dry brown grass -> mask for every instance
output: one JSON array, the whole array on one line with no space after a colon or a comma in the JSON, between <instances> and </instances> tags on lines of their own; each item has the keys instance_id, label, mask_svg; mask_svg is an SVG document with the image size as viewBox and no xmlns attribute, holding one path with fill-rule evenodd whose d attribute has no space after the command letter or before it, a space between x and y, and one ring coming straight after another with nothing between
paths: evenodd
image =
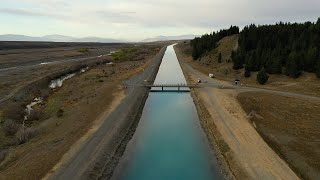
<instances>
[{"instance_id":1,"label":"dry brown grass","mask_svg":"<svg viewBox=\"0 0 320 180\"><path fill-rule=\"evenodd\" d=\"M252 123L255 124L257 130L267 143L284 159L290 164L293 169L304 178L309 179L317 179L320 175L320 130L320 102L313 102L300 99L259 92L246 92L238 94L238 99L247 114L254 114L251 118Z\"/></svg>"},{"instance_id":2,"label":"dry brown grass","mask_svg":"<svg viewBox=\"0 0 320 180\"><path fill-rule=\"evenodd\" d=\"M66 81L62 87L51 95L45 102L44 108L46 113L50 118L42 122L38 122L37 127L39 127L39 134L27 143L17 146L11 148L4 161L0 165L0 179L38 179L44 176L60 159L69 149L72 144L85 134L100 115L107 110L118 93L123 93L121 86L122 81L143 70L147 61L138 61L136 62L128 62L111 65L102 65L89 70L89 71ZM64 110L63 116L57 118L56 114L60 108Z\"/></svg>"}]
</instances>

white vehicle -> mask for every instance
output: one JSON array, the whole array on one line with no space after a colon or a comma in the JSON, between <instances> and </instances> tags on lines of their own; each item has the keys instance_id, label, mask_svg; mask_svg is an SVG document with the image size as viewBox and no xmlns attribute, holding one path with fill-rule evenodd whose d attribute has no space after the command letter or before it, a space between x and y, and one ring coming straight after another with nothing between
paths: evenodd
<instances>
[{"instance_id":1,"label":"white vehicle","mask_svg":"<svg viewBox=\"0 0 320 180\"><path fill-rule=\"evenodd\" d=\"M215 76L213 74L209 74L209 77L212 78Z\"/></svg>"}]
</instances>

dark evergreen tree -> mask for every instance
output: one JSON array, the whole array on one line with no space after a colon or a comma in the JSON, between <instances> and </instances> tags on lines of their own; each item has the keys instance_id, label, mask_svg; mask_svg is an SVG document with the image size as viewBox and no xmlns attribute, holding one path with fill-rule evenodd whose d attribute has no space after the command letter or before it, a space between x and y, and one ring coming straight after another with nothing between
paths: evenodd
<instances>
[{"instance_id":1,"label":"dark evergreen tree","mask_svg":"<svg viewBox=\"0 0 320 180\"><path fill-rule=\"evenodd\" d=\"M218 63L222 63L222 55L220 51L218 58Z\"/></svg>"},{"instance_id":2,"label":"dark evergreen tree","mask_svg":"<svg viewBox=\"0 0 320 180\"><path fill-rule=\"evenodd\" d=\"M263 85L264 84L268 81L269 77L264 68L262 68L258 73L257 75L257 79L258 83Z\"/></svg>"},{"instance_id":3,"label":"dark evergreen tree","mask_svg":"<svg viewBox=\"0 0 320 180\"><path fill-rule=\"evenodd\" d=\"M246 65L244 75L246 77L250 77L251 76L251 72L247 67Z\"/></svg>"},{"instance_id":4,"label":"dark evergreen tree","mask_svg":"<svg viewBox=\"0 0 320 180\"><path fill-rule=\"evenodd\" d=\"M320 59L318 59L318 60L315 70L317 77L320 78Z\"/></svg>"},{"instance_id":5,"label":"dark evergreen tree","mask_svg":"<svg viewBox=\"0 0 320 180\"><path fill-rule=\"evenodd\" d=\"M239 49L232 56L232 60L234 64L234 69L238 69L245 65L246 68L251 71L258 71L263 67L265 67L267 72L271 74L277 74L282 73L282 67L285 67L289 70L285 73L293 77L298 77L301 71L315 72L316 62L317 56L319 55L320 45L320 17L316 23L307 22L303 23L284 23L280 22L275 25L267 25L257 26L253 24L244 28L239 35ZM294 60L292 60L293 57L289 58L290 53L294 53Z\"/></svg>"},{"instance_id":6,"label":"dark evergreen tree","mask_svg":"<svg viewBox=\"0 0 320 180\"><path fill-rule=\"evenodd\" d=\"M320 17L316 23L309 22L301 23L286 23L280 22L274 25L265 25L257 26L252 24L243 28L239 35L239 41L238 39L239 48L231 54L234 69L240 69L246 66L246 71L252 72L261 70L264 66L267 73L274 74L281 74L284 66L286 69L285 73L290 76L297 78L302 71L313 72L317 73L317 61L319 60L320 42ZM193 48L193 58L197 59L216 47L218 41L227 36L239 33L239 28L235 26L232 26L228 29L204 35L191 41L191 44Z\"/></svg>"},{"instance_id":7,"label":"dark evergreen tree","mask_svg":"<svg viewBox=\"0 0 320 180\"><path fill-rule=\"evenodd\" d=\"M266 62L266 69L268 73L273 74L281 74L282 70L282 68L281 59L280 61L278 57L277 57L270 59Z\"/></svg>"},{"instance_id":8,"label":"dark evergreen tree","mask_svg":"<svg viewBox=\"0 0 320 180\"><path fill-rule=\"evenodd\" d=\"M313 47L310 47L307 52L304 58L304 62L303 63L304 67L304 71L310 72L314 72L314 70L318 54L318 52L317 48Z\"/></svg>"},{"instance_id":9,"label":"dark evergreen tree","mask_svg":"<svg viewBox=\"0 0 320 180\"><path fill-rule=\"evenodd\" d=\"M301 71L299 69L299 55L295 52L293 52L289 55L286 66L286 71L287 75L291 77L296 78L301 74Z\"/></svg>"},{"instance_id":10,"label":"dark evergreen tree","mask_svg":"<svg viewBox=\"0 0 320 180\"><path fill-rule=\"evenodd\" d=\"M231 56L233 63L233 69L235 69L235 70L243 68L243 64L244 64L243 58L241 54L234 51L233 50Z\"/></svg>"}]
</instances>

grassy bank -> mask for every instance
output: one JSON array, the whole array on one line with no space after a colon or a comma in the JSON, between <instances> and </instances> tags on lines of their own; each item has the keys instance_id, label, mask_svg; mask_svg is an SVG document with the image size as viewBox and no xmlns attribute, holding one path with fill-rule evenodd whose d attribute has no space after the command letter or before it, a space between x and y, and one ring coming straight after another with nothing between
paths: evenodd
<instances>
[{"instance_id":1,"label":"grassy bank","mask_svg":"<svg viewBox=\"0 0 320 180\"><path fill-rule=\"evenodd\" d=\"M252 124L268 144L284 159L290 164L293 169L305 179L317 179L320 175L320 145L319 141L320 137L320 123L319 119L320 115L320 102L315 101L315 102L304 100L297 98L292 98L271 94L259 92L247 92L238 94L238 99L242 107L249 116Z\"/></svg>"},{"instance_id":2,"label":"grassy bank","mask_svg":"<svg viewBox=\"0 0 320 180\"><path fill-rule=\"evenodd\" d=\"M119 101L124 95L125 90L122 86L122 82L136 74L141 73L147 65L148 60L141 60L139 61L130 61L122 62L106 65L105 63L92 67L86 72L65 81L62 87L57 90L53 91L46 97L45 101L34 108L34 112L38 112L42 115L37 119L33 119L29 126L36 129L36 134L27 142L20 144L8 144L5 140L2 147L7 150L0 164L0 179L18 179L25 178L24 174L28 174L28 179L38 179L44 176L61 158L70 148L75 142L88 133L92 126L101 120L100 116L107 113L114 108L114 101ZM144 56L148 59L156 54L156 51L150 51ZM11 138L3 134L1 129L0 138Z\"/></svg>"}]
</instances>

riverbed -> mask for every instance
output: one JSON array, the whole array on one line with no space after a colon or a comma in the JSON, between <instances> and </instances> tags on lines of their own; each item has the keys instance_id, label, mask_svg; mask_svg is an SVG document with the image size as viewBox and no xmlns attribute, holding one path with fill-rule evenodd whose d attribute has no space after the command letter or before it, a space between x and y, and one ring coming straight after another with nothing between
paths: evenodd
<instances>
[{"instance_id":1,"label":"riverbed","mask_svg":"<svg viewBox=\"0 0 320 180\"><path fill-rule=\"evenodd\" d=\"M222 179L219 166L200 125L196 109L190 93L182 92L150 92L149 96L147 100L137 129L114 173L113 179L137 180L146 179L186 180L197 179L201 180L212 179ZM172 45L168 47L164 56L156 78L154 84L185 84L186 81L178 61Z\"/></svg>"}]
</instances>

